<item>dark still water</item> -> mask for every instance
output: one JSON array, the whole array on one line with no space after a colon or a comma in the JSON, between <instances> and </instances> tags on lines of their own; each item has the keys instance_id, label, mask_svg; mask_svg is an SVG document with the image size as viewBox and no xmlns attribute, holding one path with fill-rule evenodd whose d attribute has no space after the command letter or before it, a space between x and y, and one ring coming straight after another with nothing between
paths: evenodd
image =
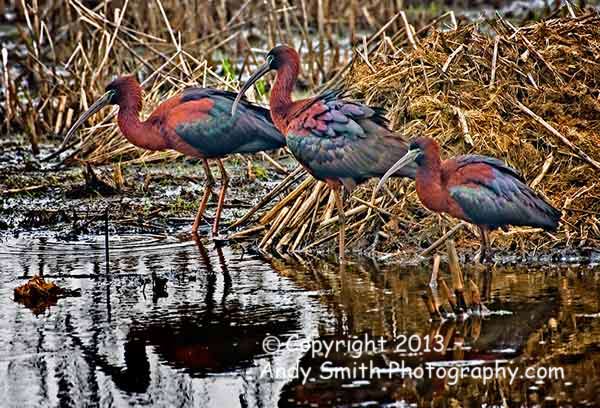
<instances>
[{"instance_id":1,"label":"dark still water","mask_svg":"<svg viewBox=\"0 0 600 408\"><path fill-rule=\"evenodd\" d=\"M238 250L163 236L136 235L111 237L110 276L105 273L103 238L95 236L69 243L51 235L25 235L0 237L0 393L3 407L79 406L250 407L299 406L600 406L600 310L599 287L600 268L593 266L557 266L483 269L479 267L465 267L465 276L480 285L490 315L432 324L421 296L429 277L428 268L375 264L370 259L358 260L343 268L318 258L266 260ZM13 289L38 273L68 289L81 289L81 296L64 298L48 308L29 309L13 300ZM491 377L483 378L487 370L495 370Z\"/></svg>"}]
</instances>

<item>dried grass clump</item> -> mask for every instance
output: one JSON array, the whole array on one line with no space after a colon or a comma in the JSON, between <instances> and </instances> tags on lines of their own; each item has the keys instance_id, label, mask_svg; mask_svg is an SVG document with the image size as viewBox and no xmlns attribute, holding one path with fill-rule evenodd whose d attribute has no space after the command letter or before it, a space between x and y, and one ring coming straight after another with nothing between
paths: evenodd
<instances>
[{"instance_id":1,"label":"dried grass clump","mask_svg":"<svg viewBox=\"0 0 600 408\"><path fill-rule=\"evenodd\" d=\"M484 154L500 158L521 172L527 181L564 212L563 222L558 234L504 234L496 246L519 246L523 249L556 246L584 246L599 245L600 239L600 15L588 14L575 18L553 19L517 29L501 18L492 24L494 36L487 34L477 25L469 25L450 32L435 32L409 52L382 49L370 57L370 66L361 60L353 65L347 81L371 103L384 105L389 109L392 122L406 135L424 134L438 140L447 156L468 153ZM419 221L419 228L411 232L420 236L437 236L437 216L430 215ZM386 209L398 215L414 208L415 196L411 188L408 200Z\"/></svg>"},{"instance_id":2,"label":"dried grass clump","mask_svg":"<svg viewBox=\"0 0 600 408\"><path fill-rule=\"evenodd\" d=\"M600 244L600 31L600 17L595 13L577 17L553 19L517 29L501 18L485 28L472 24L449 31L435 31L424 39L409 38L408 48L385 39L375 51L355 59L346 78L346 84L370 104L387 107L393 127L409 136L426 135L440 141L445 157L467 153L477 153L498 157L520 171L528 182L564 212L562 225L556 235L525 228L512 229L508 234L496 233L495 248L530 250L557 247L596 246ZM388 184L388 191L377 199L378 212L368 206L373 184L359 188L347 202L348 233L355 248L372 246L385 251L428 247L449 225L442 218L425 210L418 201L413 184L406 181L394 181ZM337 224L330 222L334 202L325 190L309 186L295 197L305 201L315 196L308 212L312 216L301 224L294 200L289 200L289 206L278 204L297 221L275 232L282 238L272 243L282 249L281 243L301 241L305 244L291 245L292 249L311 248L328 239L333 240ZM475 234L469 231L459 234L460 246L476 246ZM261 221L270 214L275 224L285 221L285 211L275 212L271 210Z\"/></svg>"}]
</instances>

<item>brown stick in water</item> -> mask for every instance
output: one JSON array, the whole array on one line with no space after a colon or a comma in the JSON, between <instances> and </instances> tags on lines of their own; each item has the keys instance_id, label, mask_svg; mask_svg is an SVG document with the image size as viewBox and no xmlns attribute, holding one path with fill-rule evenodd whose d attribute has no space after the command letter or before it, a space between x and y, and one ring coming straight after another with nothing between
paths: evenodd
<instances>
[{"instance_id":1,"label":"brown stick in water","mask_svg":"<svg viewBox=\"0 0 600 408\"><path fill-rule=\"evenodd\" d=\"M458 257L454 241L450 239L451 240L446 241L447 250L448 254L449 266L451 272L452 280L452 284L454 291L456 295L458 311L463 312L467 310L467 304L464 295L464 281L462 271L459 264Z\"/></svg>"},{"instance_id":2,"label":"brown stick in water","mask_svg":"<svg viewBox=\"0 0 600 408\"><path fill-rule=\"evenodd\" d=\"M457 300L455 295L449 288L444 278L439 278L440 290L444 292L453 311L456 313L458 312L457 305Z\"/></svg>"},{"instance_id":3,"label":"brown stick in water","mask_svg":"<svg viewBox=\"0 0 600 408\"><path fill-rule=\"evenodd\" d=\"M426 291L425 291L421 294L421 298L422 298L429 313L431 320L435 321L440 320L441 320L441 315L435 304L432 296Z\"/></svg>"},{"instance_id":4,"label":"brown stick in water","mask_svg":"<svg viewBox=\"0 0 600 408\"><path fill-rule=\"evenodd\" d=\"M481 313L481 299L480 292L478 287L474 282L473 280L469 279L468 283L471 297L471 306L473 311L477 313Z\"/></svg>"}]
</instances>

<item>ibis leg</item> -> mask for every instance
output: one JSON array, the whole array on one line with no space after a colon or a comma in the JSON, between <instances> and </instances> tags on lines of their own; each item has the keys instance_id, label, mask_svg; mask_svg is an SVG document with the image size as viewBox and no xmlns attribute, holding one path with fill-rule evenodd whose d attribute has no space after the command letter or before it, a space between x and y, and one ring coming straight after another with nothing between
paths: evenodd
<instances>
[{"instance_id":1,"label":"ibis leg","mask_svg":"<svg viewBox=\"0 0 600 408\"><path fill-rule=\"evenodd\" d=\"M340 226L339 235L339 258L340 262L343 262L345 258L345 216L342 199L341 192L341 186L337 186L333 187L336 203L338 214L338 218Z\"/></svg>"},{"instance_id":2,"label":"ibis leg","mask_svg":"<svg viewBox=\"0 0 600 408\"><path fill-rule=\"evenodd\" d=\"M204 214L208 201L212 192L212 188L215 183L214 178L211 172L207 159L202 159L203 168L207 179L201 201L198 210L194 223L192 227L192 233L196 235L202 218Z\"/></svg>"},{"instance_id":3,"label":"ibis leg","mask_svg":"<svg viewBox=\"0 0 600 408\"><path fill-rule=\"evenodd\" d=\"M212 231L213 237L218 235L219 224L224 202L226 191L228 187L229 181L229 177L220 158L217 162L218 163L221 175L221 185L215 217L213 224Z\"/></svg>"},{"instance_id":4,"label":"ibis leg","mask_svg":"<svg viewBox=\"0 0 600 408\"><path fill-rule=\"evenodd\" d=\"M488 260L489 252L489 240L487 228L483 226L478 226L480 233L480 240L481 244L480 255L480 260L482 263L487 261Z\"/></svg>"},{"instance_id":5,"label":"ibis leg","mask_svg":"<svg viewBox=\"0 0 600 408\"><path fill-rule=\"evenodd\" d=\"M489 300L491 297L491 289L493 277L493 271L489 265L487 265L483 273L483 281L481 294L482 298L482 300Z\"/></svg>"}]
</instances>

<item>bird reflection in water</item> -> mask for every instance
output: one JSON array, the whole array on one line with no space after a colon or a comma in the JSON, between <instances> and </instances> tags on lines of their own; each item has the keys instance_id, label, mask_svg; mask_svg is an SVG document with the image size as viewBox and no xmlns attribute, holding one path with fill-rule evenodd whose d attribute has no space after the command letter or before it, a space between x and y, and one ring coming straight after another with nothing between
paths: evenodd
<instances>
[{"instance_id":1,"label":"bird reflection in water","mask_svg":"<svg viewBox=\"0 0 600 408\"><path fill-rule=\"evenodd\" d=\"M166 303L159 303L148 312L139 317L135 317L124 340L123 360L124 366L114 363L114 358L107 358L95 342L82 341L77 335L78 329L68 321L68 331L74 343L82 352L90 367L97 367L103 373L111 378L119 389L128 393L146 393L149 389L154 377L150 353L157 355L160 363L184 372L193 377L204 377L221 373L239 372L256 366L255 360L265 357L261 342L267 335L284 336L301 329L300 314L296 308L278 306L270 303L242 302L231 296L234 284L223 248L217 246L208 250L199 240L195 240L200 267L198 271L198 285L203 295L203 301L182 302L174 305L174 299ZM177 283L170 283L170 291L177 290ZM193 290L191 285L186 285L186 291ZM168 298L177 297L177 292ZM98 332L92 336L98 337Z\"/></svg>"},{"instance_id":2,"label":"bird reflection in water","mask_svg":"<svg viewBox=\"0 0 600 408\"><path fill-rule=\"evenodd\" d=\"M559 306L551 302L539 302L529 298L512 299L510 305L492 295L492 288L504 287L505 281L492 283L493 267L467 267L468 278L478 283L481 290L481 298L495 314L483 316L479 314L465 315L461 318L441 321L429 321L429 315L418 294L426 289L430 270L426 267L377 265L369 260L342 265L309 256L302 258L295 254L295 264L290 257L284 262L277 259L270 260L274 268L307 290L320 290L321 300L331 309L334 329L317 339L321 343L349 342L366 336L376 341L382 337L385 341L384 352L363 352L358 355L342 351L313 356L309 349L300 360L299 368L316 380L303 384L298 379L286 384L281 395L281 401L288 401L291 406L324 405L328 400L344 406L367 401L390 402L401 400L422 405L442 397L463 400L465 398L448 394L464 388L449 386L450 378L427 378L417 379L404 378L398 373L390 377L384 374L380 378L365 378L361 383L360 371L349 378L332 378L330 370L350 370L364 363L388 371L393 362L413 369L430 365L448 367L461 362L476 365L494 365L495 361L518 359L527 354L526 343L539 330L542 324L558 313ZM461 384L478 390L479 394L473 396L475 401L497 404L501 403L497 386L492 382L482 385L480 381L468 379ZM400 344L401 335L414 336L413 344L419 344L419 351L400 353L396 347L407 348L407 344ZM426 349L427 339L440 339L441 350ZM555 290L549 286L547 296L552 297ZM526 358L514 364L525 364ZM512 312L504 314L507 309Z\"/></svg>"}]
</instances>

